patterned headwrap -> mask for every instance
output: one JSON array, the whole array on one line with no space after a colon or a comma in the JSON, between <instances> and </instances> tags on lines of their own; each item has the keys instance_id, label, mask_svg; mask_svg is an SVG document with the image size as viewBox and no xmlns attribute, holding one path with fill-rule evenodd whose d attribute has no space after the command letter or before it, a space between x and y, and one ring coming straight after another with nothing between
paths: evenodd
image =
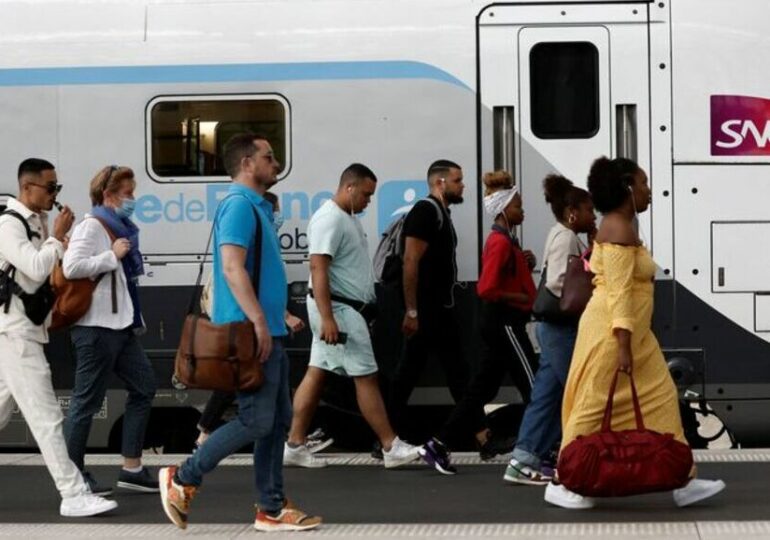
<instances>
[{"instance_id":1,"label":"patterned headwrap","mask_svg":"<svg viewBox=\"0 0 770 540\"><path fill-rule=\"evenodd\" d=\"M485 197L483 201L486 212L493 218L496 218L506 207L519 191L515 186L514 187L497 191Z\"/></svg>"}]
</instances>

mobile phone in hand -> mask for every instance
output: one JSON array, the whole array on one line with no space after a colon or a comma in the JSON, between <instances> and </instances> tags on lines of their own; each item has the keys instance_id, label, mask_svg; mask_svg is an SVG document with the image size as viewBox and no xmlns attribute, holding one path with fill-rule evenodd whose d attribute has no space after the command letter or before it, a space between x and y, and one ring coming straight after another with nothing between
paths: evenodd
<instances>
[{"instance_id":1,"label":"mobile phone in hand","mask_svg":"<svg viewBox=\"0 0 770 540\"><path fill-rule=\"evenodd\" d=\"M347 333L343 332L338 332L337 344L342 345L346 344L347 342L348 337Z\"/></svg>"}]
</instances>

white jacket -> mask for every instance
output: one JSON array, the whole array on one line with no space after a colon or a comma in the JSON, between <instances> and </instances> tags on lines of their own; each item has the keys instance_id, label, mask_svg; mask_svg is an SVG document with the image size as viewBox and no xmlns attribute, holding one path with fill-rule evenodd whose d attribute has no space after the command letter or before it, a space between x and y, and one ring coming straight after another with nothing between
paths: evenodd
<instances>
[{"instance_id":1,"label":"white jacket","mask_svg":"<svg viewBox=\"0 0 770 540\"><path fill-rule=\"evenodd\" d=\"M36 214L14 198L8 198L7 208L15 211L25 218L33 232L40 236L29 240L24 225L17 218L7 215L0 217L0 269L6 270L10 263L17 268L15 280L25 292L33 293L47 280L64 251L62 243L52 237L48 237L47 213ZM50 324L50 315L43 325L34 325L26 316L22 302L17 296L13 294L8 314L4 313L4 307L0 309L0 333L20 336L39 343L48 343L47 328Z\"/></svg>"},{"instance_id":2,"label":"white jacket","mask_svg":"<svg viewBox=\"0 0 770 540\"><path fill-rule=\"evenodd\" d=\"M127 280L121 264L112 250L112 242L103 224L87 213L82 221L75 227L63 259L63 274L68 279L90 278L94 280L101 274L105 274L95 289L89 310L75 325L80 326L99 327L120 330L132 326L134 315L133 306L127 286ZM114 271L117 297L117 313L112 313L112 271Z\"/></svg>"},{"instance_id":3,"label":"white jacket","mask_svg":"<svg viewBox=\"0 0 770 540\"><path fill-rule=\"evenodd\" d=\"M580 241L578 237L572 230L557 222L551 229L549 233L545 244L543 257L544 265L547 269L547 276L546 287L557 297L561 297L568 261L570 255L581 255L582 249Z\"/></svg>"}]
</instances>

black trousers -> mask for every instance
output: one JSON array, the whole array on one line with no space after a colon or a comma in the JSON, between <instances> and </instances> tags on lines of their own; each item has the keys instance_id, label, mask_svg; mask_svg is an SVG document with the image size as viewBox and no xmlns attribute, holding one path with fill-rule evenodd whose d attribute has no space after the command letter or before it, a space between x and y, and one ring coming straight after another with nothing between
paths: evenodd
<instances>
[{"instance_id":1,"label":"black trousers","mask_svg":"<svg viewBox=\"0 0 770 540\"><path fill-rule=\"evenodd\" d=\"M483 343L483 348L478 367L471 380L463 397L454 408L447 421L437 434L437 438L451 446L469 434L477 433L486 427L486 417L484 413L484 406L496 397L506 373L510 374L525 403L529 403L535 374L538 366L537 356L526 331L529 315L500 304L488 303L484 302L481 307L480 318L480 330Z\"/></svg>"},{"instance_id":2,"label":"black trousers","mask_svg":"<svg viewBox=\"0 0 770 540\"><path fill-rule=\"evenodd\" d=\"M462 399L468 380L468 365L462 354L459 326L451 308L430 308L418 305L419 321L419 330L415 335L407 339L404 346L404 352L396 368L391 387L389 403L389 416L392 424L397 432L403 428L409 398L424 371L428 359L433 355L437 358L446 376L448 387L456 404Z\"/></svg>"},{"instance_id":3,"label":"black trousers","mask_svg":"<svg viewBox=\"0 0 770 540\"><path fill-rule=\"evenodd\" d=\"M216 429L220 424L223 416L226 411L234 402L237 394L233 393L220 391L213 391L210 396L205 406L198 423L198 427L206 433L210 433Z\"/></svg>"}]
</instances>

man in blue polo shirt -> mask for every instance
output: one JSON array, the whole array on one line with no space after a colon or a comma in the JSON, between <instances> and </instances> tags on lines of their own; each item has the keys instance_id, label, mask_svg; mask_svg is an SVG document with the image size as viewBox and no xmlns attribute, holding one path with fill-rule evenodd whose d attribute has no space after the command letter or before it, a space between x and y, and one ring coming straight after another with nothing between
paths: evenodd
<instances>
[{"instance_id":1,"label":"man in blue polo shirt","mask_svg":"<svg viewBox=\"0 0 770 540\"><path fill-rule=\"evenodd\" d=\"M264 383L257 391L237 392L239 415L213 433L183 465L163 468L160 472L161 497L164 510L171 521L180 528L186 528L189 506L206 473L214 469L220 461L246 445L254 444L255 479L258 498L255 528L262 531L306 530L321 524L321 518L308 516L289 503L283 494L283 446L292 415L288 379L288 361L282 341L287 332L284 320L287 302L287 283L278 240L272 224L272 206L262 196L275 183L280 166L267 139L253 134L239 134L230 139L224 148L224 165L234 182L219 208L214 225L214 300L212 321L218 324L248 320L252 322L258 342L258 359L263 363ZM261 226L260 278L257 292L253 285L257 219Z\"/></svg>"}]
</instances>

